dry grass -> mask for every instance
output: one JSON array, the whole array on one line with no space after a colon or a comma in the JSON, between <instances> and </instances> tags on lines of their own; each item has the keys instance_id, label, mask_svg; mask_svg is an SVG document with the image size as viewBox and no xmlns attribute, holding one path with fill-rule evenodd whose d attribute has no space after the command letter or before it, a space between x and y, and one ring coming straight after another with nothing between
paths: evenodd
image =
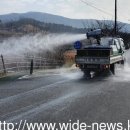
<instances>
[{"instance_id":1,"label":"dry grass","mask_svg":"<svg viewBox=\"0 0 130 130\"><path fill-rule=\"evenodd\" d=\"M75 62L75 58L76 52L75 50L68 50L70 51L66 51L64 54L64 56L65 66L68 67L72 66Z\"/></svg>"}]
</instances>

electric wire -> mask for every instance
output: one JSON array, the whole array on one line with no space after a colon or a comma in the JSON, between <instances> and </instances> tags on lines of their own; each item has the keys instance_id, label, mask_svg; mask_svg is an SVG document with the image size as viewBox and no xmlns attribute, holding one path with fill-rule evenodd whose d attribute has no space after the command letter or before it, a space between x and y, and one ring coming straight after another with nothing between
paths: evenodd
<instances>
[{"instance_id":1,"label":"electric wire","mask_svg":"<svg viewBox=\"0 0 130 130\"><path fill-rule=\"evenodd\" d=\"M113 14L102 9L95 6L94 3L90 2L86 0L80 0L80 1L88 6L89 6L103 13L113 17L114 19L114 15ZM120 18L124 18L128 21L130 21L130 19L128 19L128 18L124 16L120 16ZM119 7L118 6L118 8L119 8ZM119 18L119 17L118 16L118 18Z\"/></svg>"}]
</instances>

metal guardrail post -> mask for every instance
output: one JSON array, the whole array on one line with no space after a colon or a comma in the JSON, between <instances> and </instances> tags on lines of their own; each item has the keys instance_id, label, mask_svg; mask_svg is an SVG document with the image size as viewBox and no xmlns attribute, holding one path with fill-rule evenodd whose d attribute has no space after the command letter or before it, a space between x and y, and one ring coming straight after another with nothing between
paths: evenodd
<instances>
[{"instance_id":1,"label":"metal guardrail post","mask_svg":"<svg viewBox=\"0 0 130 130\"><path fill-rule=\"evenodd\" d=\"M19 63L17 61L17 71L19 71Z\"/></svg>"},{"instance_id":2,"label":"metal guardrail post","mask_svg":"<svg viewBox=\"0 0 130 130\"><path fill-rule=\"evenodd\" d=\"M6 69L4 59L2 54L1 57L3 66L4 74L6 74Z\"/></svg>"},{"instance_id":3,"label":"metal guardrail post","mask_svg":"<svg viewBox=\"0 0 130 130\"><path fill-rule=\"evenodd\" d=\"M42 69L42 58L40 58L40 69Z\"/></svg>"},{"instance_id":4,"label":"metal guardrail post","mask_svg":"<svg viewBox=\"0 0 130 130\"><path fill-rule=\"evenodd\" d=\"M30 75L34 74L33 73L33 69L34 65L33 59L31 60L30 69Z\"/></svg>"}]
</instances>

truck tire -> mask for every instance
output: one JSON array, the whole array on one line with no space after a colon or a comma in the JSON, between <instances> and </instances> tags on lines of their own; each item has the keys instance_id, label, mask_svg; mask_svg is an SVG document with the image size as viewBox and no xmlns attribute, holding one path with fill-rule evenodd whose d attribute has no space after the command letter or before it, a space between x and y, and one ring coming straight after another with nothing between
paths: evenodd
<instances>
[{"instance_id":1,"label":"truck tire","mask_svg":"<svg viewBox=\"0 0 130 130\"><path fill-rule=\"evenodd\" d=\"M110 67L110 71L113 72L111 73L115 75L115 64L111 64Z\"/></svg>"},{"instance_id":2,"label":"truck tire","mask_svg":"<svg viewBox=\"0 0 130 130\"><path fill-rule=\"evenodd\" d=\"M126 58L124 58L121 62L122 65L125 65L126 61Z\"/></svg>"},{"instance_id":3,"label":"truck tire","mask_svg":"<svg viewBox=\"0 0 130 130\"><path fill-rule=\"evenodd\" d=\"M91 78L90 70L84 70L84 76L88 78Z\"/></svg>"},{"instance_id":4,"label":"truck tire","mask_svg":"<svg viewBox=\"0 0 130 130\"><path fill-rule=\"evenodd\" d=\"M123 61L122 59L121 64L124 65L124 60Z\"/></svg>"}]
</instances>

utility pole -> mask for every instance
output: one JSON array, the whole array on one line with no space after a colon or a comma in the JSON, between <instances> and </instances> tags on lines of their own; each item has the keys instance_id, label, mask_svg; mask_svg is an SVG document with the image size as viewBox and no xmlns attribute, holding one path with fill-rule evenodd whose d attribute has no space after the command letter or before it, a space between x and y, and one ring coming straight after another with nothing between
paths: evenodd
<instances>
[{"instance_id":1,"label":"utility pole","mask_svg":"<svg viewBox=\"0 0 130 130\"><path fill-rule=\"evenodd\" d=\"M117 34L117 0L115 0L115 25L114 29L115 33L115 37Z\"/></svg>"}]
</instances>

